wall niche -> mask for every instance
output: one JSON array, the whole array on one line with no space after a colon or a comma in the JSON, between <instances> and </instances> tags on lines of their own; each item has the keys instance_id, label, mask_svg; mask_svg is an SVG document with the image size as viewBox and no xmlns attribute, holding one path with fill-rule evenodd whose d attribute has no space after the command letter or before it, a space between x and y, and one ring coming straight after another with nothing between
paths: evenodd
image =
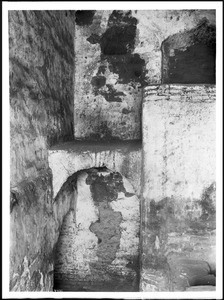
<instances>
[{"instance_id":1,"label":"wall niche","mask_svg":"<svg viewBox=\"0 0 224 300\"><path fill-rule=\"evenodd\" d=\"M207 19L203 18L196 27L190 30L175 34L164 40L161 47L162 53L162 83L169 84L173 83L188 84L215 84L216 80L215 78L216 46L216 29L215 25L210 25Z\"/></svg>"}]
</instances>

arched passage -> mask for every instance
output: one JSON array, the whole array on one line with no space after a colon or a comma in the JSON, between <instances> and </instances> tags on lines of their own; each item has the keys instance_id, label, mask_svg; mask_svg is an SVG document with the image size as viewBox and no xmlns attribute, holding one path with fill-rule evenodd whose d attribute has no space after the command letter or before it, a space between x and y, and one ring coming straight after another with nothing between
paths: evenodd
<instances>
[{"instance_id":1,"label":"arched passage","mask_svg":"<svg viewBox=\"0 0 224 300\"><path fill-rule=\"evenodd\" d=\"M71 291L138 291L139 287L139 248L140 204L133 188L126 178L119 173L103 167L104 168L93 168L81 171L74 175L76 178L76 189L74 205L69 211L65 217L61 229L55 253L54 290Z\"/></svg>"}]
</instances>

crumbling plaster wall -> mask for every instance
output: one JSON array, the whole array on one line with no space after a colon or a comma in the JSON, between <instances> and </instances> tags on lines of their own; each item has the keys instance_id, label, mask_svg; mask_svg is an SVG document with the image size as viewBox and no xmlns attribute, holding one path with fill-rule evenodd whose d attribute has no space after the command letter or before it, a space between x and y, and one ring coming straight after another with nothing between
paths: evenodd
<instances>
[{"instance_id":1,"label":"crumbling plaster wall","mask_svg":"<svg viewBox=\"0 0 224 300\"><path fill-rule=\"evenodd\" d=\"M189 272L193 272L193 276L204 276L199 269L203 261L209 263L208 273L215 269L216 255L216 236L215 232L216 226L215 208L216 194L216 183L215 118L216 108L215 104L216 94L214 85L156 85L145 88L143 106L143 179L142 220L142 259L141 290L150 291L185 290L192 278L188 278ZM202 261L198 266L196 261L192 271L190 259Z\"/></svg>"},{"instance_id":2,"label":"crumbling plaster wall","mask_svg":"<svg viewBox=\"0 0 224 300\"><path fill-rule=\"evenodd\" d=\"M82 142L77 141L73 142L69 142L63 143L53 146L49 149L49 165L52 171L53 189L54 198L60 190L64 182L75 173L79 171L95 167L106 167L114 171L119 172L128 179L133 186L137 195L140 196L141 192L142 164L142 147L141 143L132 142L106 143Z\"/></svg>"},{"instance_id":3,"label":"crumbling plaster wall","mask_svg":"<svg viewBox=\"0 0 224 300\"><path fill-rule=\"evenodd\" d=\"M66 217L62 227L58 242L56 251L54 281L54 287L56 290L71 291L138 291L139 283L139 251L140 207L139 198L135 195L135 191L127 179L117 172L109 170L105 168L94 168L81 171L73 175L77 177L77 191L74 210L71 210Z\"/></svg>"},{"instance_id":4,"label":"crumbling plaster wall","mask_svg":"<svg viewBox=\"0 0 224 300\"><path fill-rule=\"evenodd\" d=\"M63 216L69 209L72 192L68 192L53 204L52 183L52 175L48 163L48 148L55 142L73 139L73 96L74 48L73 44L74 28L72 13L67 11L9 11L9 55L10 87L10 128L11 142L10 147L11 169L11 197L10 208L11 212L10 257L10 291L46 291L52 289L53 273L53 248L58 236Z\"/></svg>"},{"instance_id":5,"label":"crumbling plaster wall","mask_svg":"<svg viewBox=\"0 0 224 300\"><path fill-rule=\"evenodd\" d=\"M47 158L49 147L56 142L77 139L90 139L97 140L120 139L129 140L141 138L142 86L161 83L161 43L169 36L195 27L205 17L211 25L215 23L215 15L213 11L196 10L172 11L159 11L133 11L129 12L103 11L88 12L87 18L80 18L80 14L63 11L10 11L9 18L11 132L11 216L10 289L16 291L33 290L51 290L53 277L53 249L57 240L64 215L68 212L72 205L75 187L71 181L62 188L53 202L52 177ZM145 213L152 213L143 220L150 220L150 230L144 232L150 236L143 240L149 248L145 253L154 265L148 265L152 276L140 287L144 290L167 289L163 274L170 274L169 263L172 264L172 254L168 265L164 250L169 243L174 248L185 240L180 236L179 243L176 231L172 231L176 221L171 218L165 221L167 214L179 203L168 195L168 200L151 202L147 195L147 175L149 171L145 168L144 195L147 202ZM214 180L192 205L199 204L199 209L194 212L209 245L214 236L214 204ZM146 142L143 146L143 158L151 151ZM207 206L212 209L211 217L204 228L203 218L210 217ZM186 236L186 252L191 248L190 238L197 238ZM147 122L144 118L143 130L147 136L151 129L144 127ZM158 281L157 287L150 285L150 279ZM75 53L76 70L74 78L73 58ZM155 267L159 267L155 279L153 274ZM142 263L147 268L147 262L143 258ZM162 217L156 218L158 209ZM167 242L167 231L171 232ZM198 242L198 256L201 247ZM205 98L210 94L206 89ZM172 225L165 230L167 223ZM106 46L112 44L112 49ZM161 269L163 273L160 281ZM161 187L167 186L164 182ZM75 45L73 49L73 36ZM205 233L207 229L208 237Z\"/></svg>"},{"instance_id":6,"label":"crumbling plaster wall","mask_svg":"<svg viewBox=\"0 0 224 300\"><path fill-rule=\"evenodd\" d=\"M161 46L163 41L172 35L193 29L203 20L207 20L208 24L215 24L215 12L211 10L169 10L121 11L99 11L76 12L75 48L76 56L75 60L76 70L75 76L74 109L74 136L79 139L126 139L141 139L142 87L151 84L160 84L162 79L162 61Z\"/></svg>"}]
</instances>

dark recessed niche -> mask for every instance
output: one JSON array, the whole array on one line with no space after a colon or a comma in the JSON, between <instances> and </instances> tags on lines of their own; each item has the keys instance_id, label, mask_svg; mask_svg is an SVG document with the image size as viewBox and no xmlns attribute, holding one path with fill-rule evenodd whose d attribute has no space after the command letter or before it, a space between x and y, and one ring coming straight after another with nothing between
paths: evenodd
<instances>
[{"instance_id":1,"label":"dark recessed niche","mask_svg":"<svg viewBox=\"0 0 224 300\"><path fill-rule=\"evenodd\" d=\"M168 37L162 44L162 83L170 83L193 84L215 84L215 70L216 56L216 29L214 25L209 25L207 20L203 19L197 27L191 30Z\"/></svg>"},{"instance_id":2,"label":"dark recessed niche","mask_svg":"<svg viewBox=\"0 0 224 300\"><path fill-rule=\"evenodd\" d=\"M191 46L184 51L176 50L174 55L176 56L170 57L169 64L169 74L168 72L169 79L169 83L184 83L188 84L193 83L198 83L215 84L215 50L202 44L197 44L192 46Z\"/></svg>"}]
</instances>

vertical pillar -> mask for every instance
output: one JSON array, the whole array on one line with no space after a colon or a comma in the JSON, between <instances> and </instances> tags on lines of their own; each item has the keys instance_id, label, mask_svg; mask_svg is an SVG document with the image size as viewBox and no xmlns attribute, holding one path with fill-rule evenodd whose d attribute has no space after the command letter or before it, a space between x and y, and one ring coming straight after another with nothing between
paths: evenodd
<instances>
[{"instance_id":1,"label":"vertical pillar","mask_svg":"<svg viewBox=\"0 0 224 300\"><path fill-rule=\"evenodd\" d=\"M157 85L145 88L143 99L143 177L142 210L142 265L140 287L140 291L163 291L180 290L184 287L175 281L176 260L184 258L203 259L209 262L215 259L215 132L215 85Z\"/></svg>"}]
</instances>

